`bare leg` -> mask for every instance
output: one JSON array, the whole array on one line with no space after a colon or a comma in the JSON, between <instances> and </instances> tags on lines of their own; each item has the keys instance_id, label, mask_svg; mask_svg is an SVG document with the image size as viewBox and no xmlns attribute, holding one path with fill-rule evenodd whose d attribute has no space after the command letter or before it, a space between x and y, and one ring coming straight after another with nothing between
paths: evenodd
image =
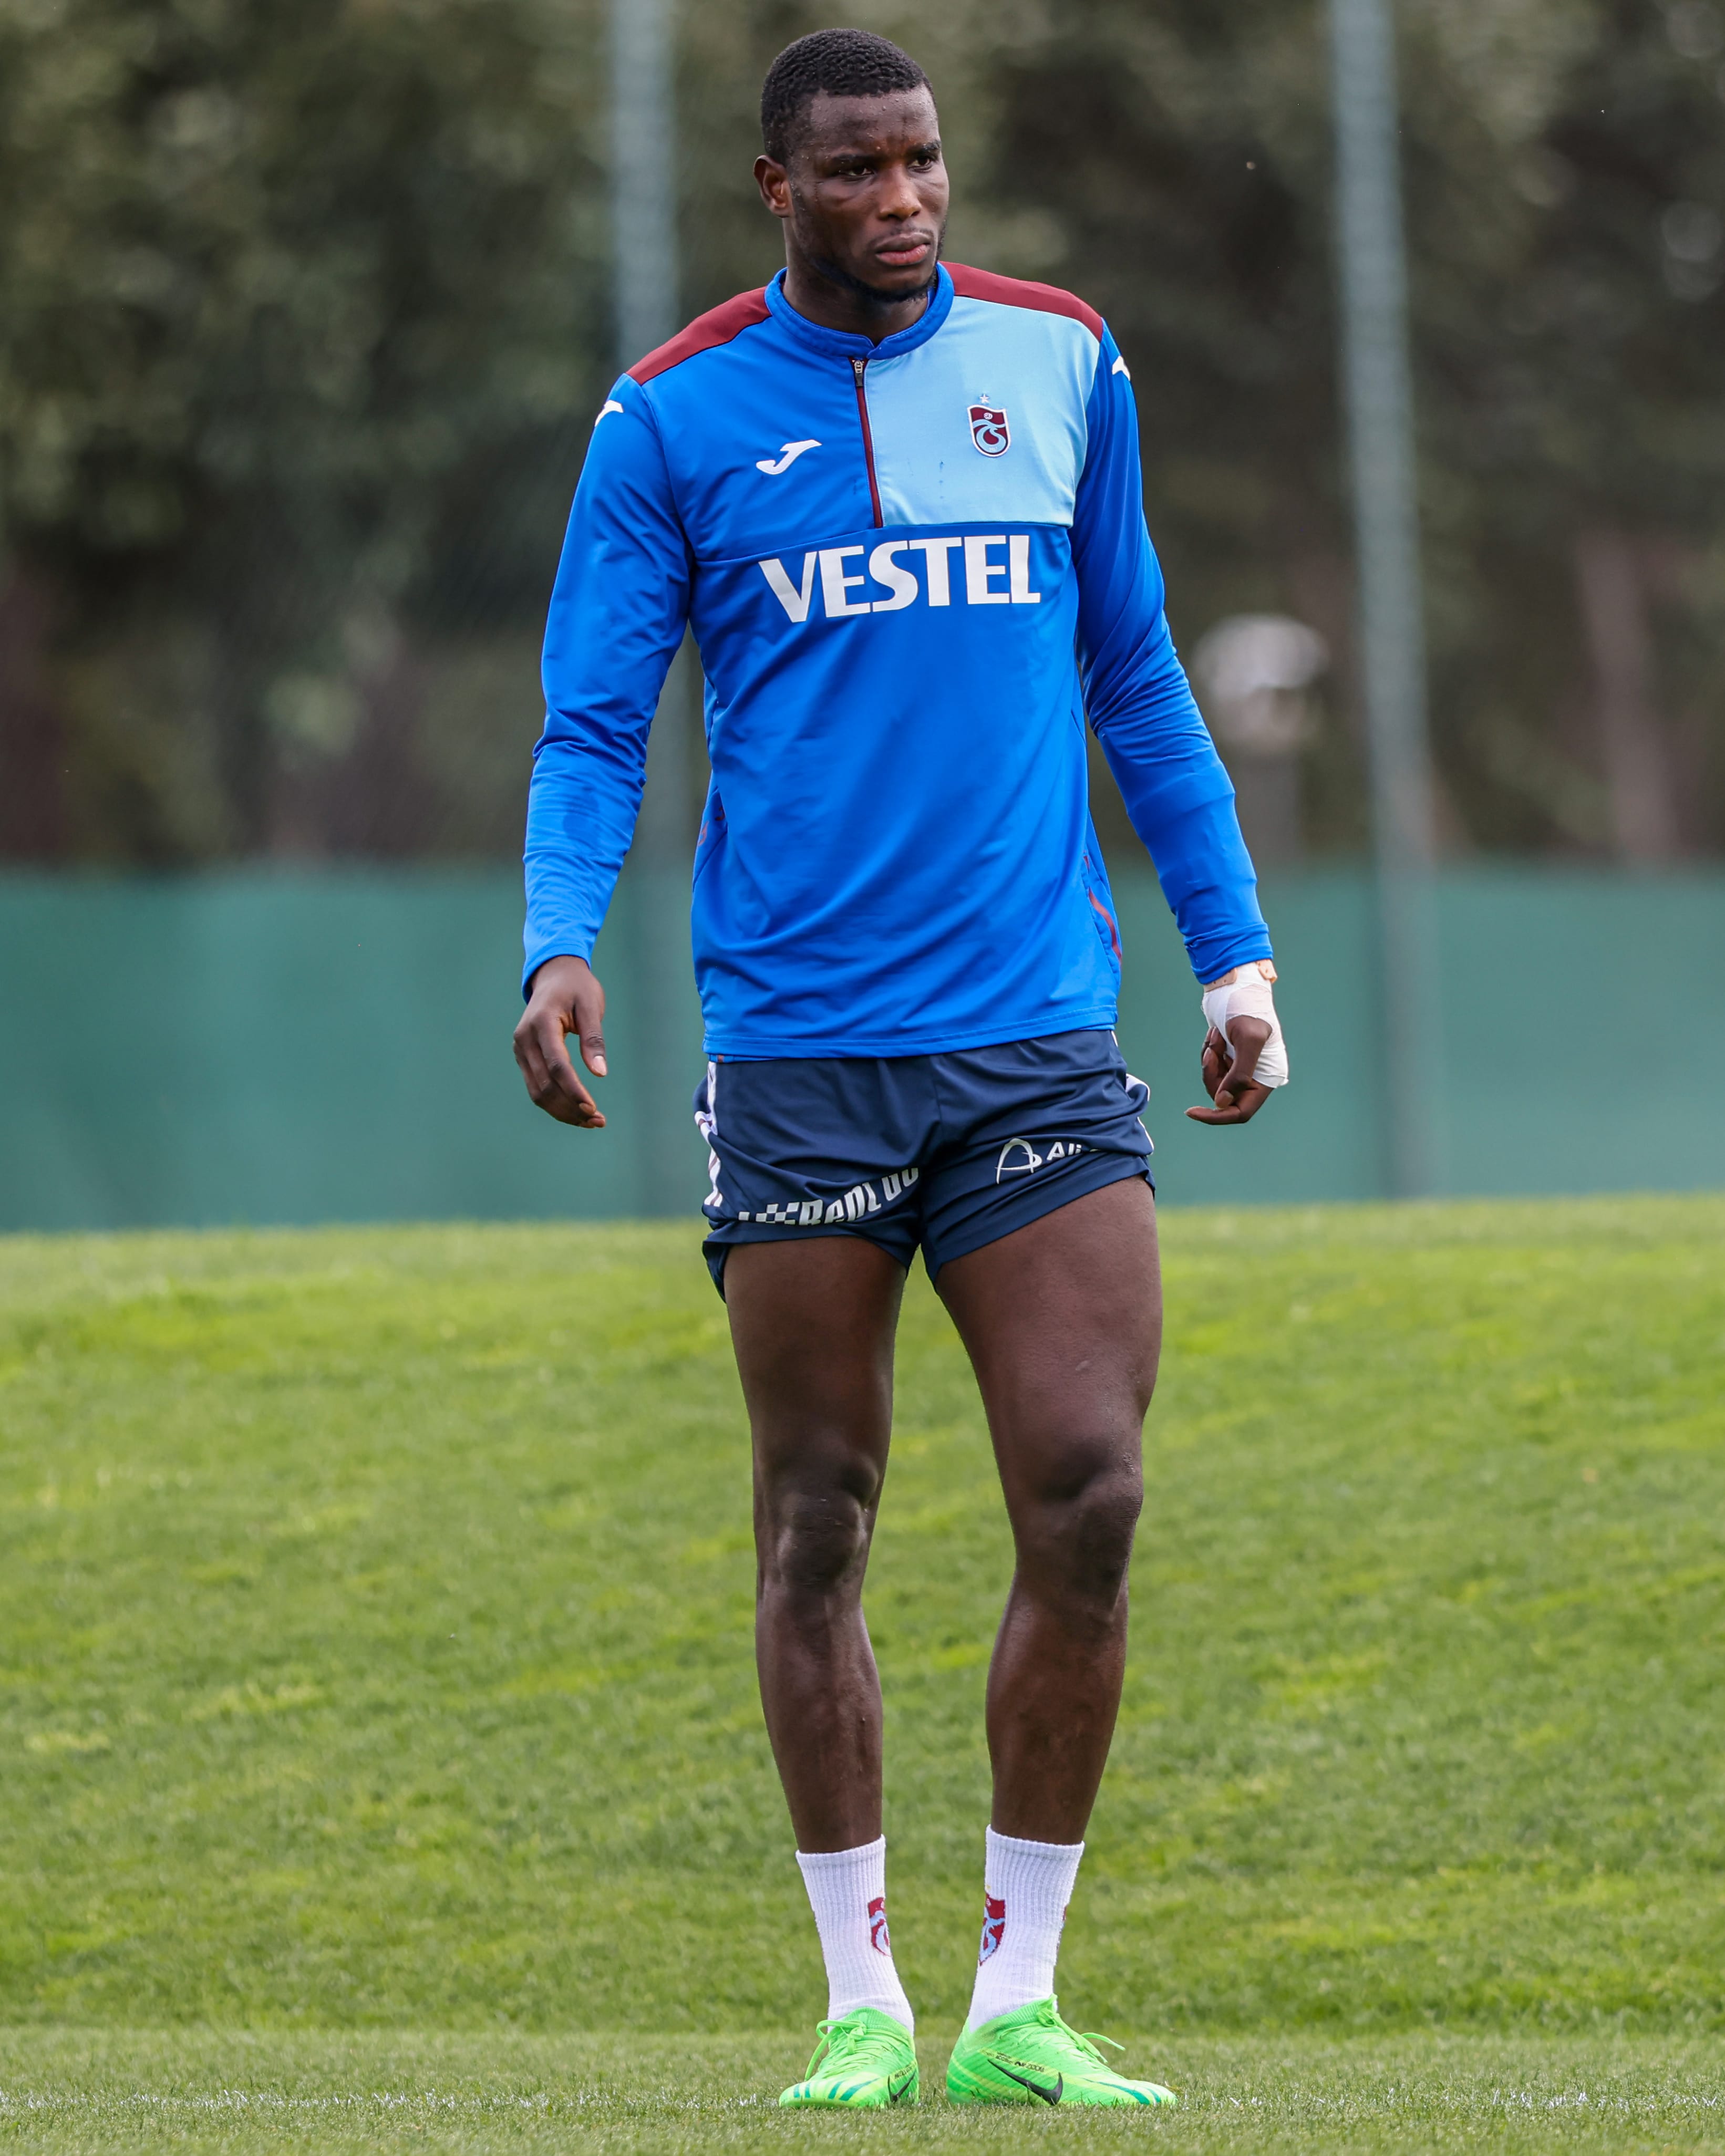
<instances>
[{"instance_id":1,"label":"bare leg","mask_svg":"<svg viewBox=\"0 0 1725 2156\"><path fill-rule=\"evenodd\" d=\"M726 1260L726 1289L733 1342L752 1430L757 1578L757 1652L764 1716L800 1851L811 1853L857 1848L881 1833L881 1717L880 1685L860 1600L891 1435L893 1342L905 1273L882 1250L859 1237L821 1237L737 1246Z\"/></svg>"},{"instance_id":2,"label":"bare leg","mask_svg":"<svg viewBox=\"0 0 1725 2156\"><path fill-rule=\"evenodd\" d=\"M943 1268L937 1284L967 1346L981 1387L1015 1542L1016 1570L990 1667L987 1707L996 1832L1024 1839L1070 1844L1083 1838L1111 1740L1124 1672L1129 1560L1142 1496L1141 1435L1160 1355L1161 1301L1153 1196L1141 1180L1111 1183Z\"/></svg>"}]
</instances>

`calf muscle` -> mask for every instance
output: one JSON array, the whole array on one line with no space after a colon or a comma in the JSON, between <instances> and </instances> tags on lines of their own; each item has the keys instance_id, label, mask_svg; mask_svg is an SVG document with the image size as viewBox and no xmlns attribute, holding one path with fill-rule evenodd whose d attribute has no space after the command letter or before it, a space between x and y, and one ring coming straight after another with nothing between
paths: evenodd
<instances>
[{"instance_id":1,"label":"calf muscle","mask_svg":"<svg viewBox=\"0 0 1725 2156\"><path fill-rule=\"evenodd\" d=\"M990 1667L987 1723L994 1779L993 1825L999 1833L1055 1843L1081 1840L1096 1797L1117 1712L1127 1647L1127 1573L1142 1495L1141 1429L1154 1384L1160 1346L1161 1302L1153 1201L1147 1185L1135 1179L1111 1184L945 1268L937 1286L965 1341L982 1389L1015 1543L1015 1572Z\"/></svg>"},{"instance_id":2,"label":"calf muscle","mask_svg":"<svg viewBox=\"0 0 1725 2156\"><path fill-rule=\"evenodd\" d=\"M1156 1375L1161 1319L1153 1199L1142 1180L1122 1180L946 1265L937 1284L969 1353L982 1392L1014 1538L1016 1566L988 1676L988 1717L997 1831L1054 1843L1082 1839L1111 1738L1125 1664L1128 1568L1142 1494L1141 1430ZM880 1833L880 1697L860 1599L890 1442L893 1344L904 1275L894 1259L860 1236L826 1236L734 1247L726 1263L726 1303L752 1433L757 1569L757 1650L765 1717L800 1848L809 1852L857 1847Z\"/></svg>"},{"instance_id":3,"label":"calf muscle","mask_svg":"<svg viewBox=\"0 0 1725 2156\"><path fill-rule=\"evenodd\" d=\"M800 1849L810 1852L852 1848L875 1839L880 1831L880 1708L879 1681L860 1600L890 1440L892 1343L904 1276L899 1265L862 1238L822 1237L740 1246L731 1252L726 1268L727 1310L752 1434L757 1558L757 1652L764 1715Z\"/></svg>"}]
</instances>

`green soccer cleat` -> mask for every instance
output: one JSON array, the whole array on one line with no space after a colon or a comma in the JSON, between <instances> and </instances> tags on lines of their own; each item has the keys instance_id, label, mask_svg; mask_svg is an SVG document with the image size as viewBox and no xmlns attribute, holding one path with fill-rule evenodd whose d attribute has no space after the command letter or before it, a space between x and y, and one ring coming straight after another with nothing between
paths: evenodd
<instances>
[{"instance_id":1,"label":"green soccer cleat","mask_svg":"<svg viewBox=\"0 0 1725 2156\"><path fill-rule=\"evenodd\" d=\"M1137 2107L1173 2106L1178 2100L1171 2091L1153 2082L1129 2080L1112 2071L1096 2046L1111 2040L1078 2034L1059 2017L1056 1999L1050 1997L1000 2015L961 2035L947 2066L947 2091L951 2102Z\"/></svg>"},{"instance_id":2,"label":"green soccer cleat","mask_svg":"<svg viewBox=\"0 0 1725 2156\"><path fill-rule=\"evenodd\" d=\"M888 2107L917 2101L921 2084L911 2034L894 2017L875 2009L861 2008L847 2015L817 2025L820 2041L802 2081L784 2091L778 2100L780 2106L841 2108Z\"/></svg>"}]
</instances>

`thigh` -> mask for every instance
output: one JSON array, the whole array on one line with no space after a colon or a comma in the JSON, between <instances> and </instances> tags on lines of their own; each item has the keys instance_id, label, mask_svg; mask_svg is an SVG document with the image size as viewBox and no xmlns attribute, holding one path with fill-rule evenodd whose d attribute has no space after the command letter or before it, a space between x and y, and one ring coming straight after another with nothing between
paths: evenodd
<instances>
[{"instance_id":1,"label":"thigh","mask_svg":"<svg viewBox=\"0 0 1725 2156\"><path fill-rule=\"evenodd\" d=\"M705 1249L716 1286L726 1294L732 1252L762 1243L811 1245L839 1234L868 1240L907 1267L921 1235L918 1166L931 1122L926 1059L789 1059L773 1061L710 1064L694 1101L696 1122L708 1142L710 1188L702 1205L710 1225Z\"/></svg>"},{"instance_id":2,"label":"thigh","mask_svg":"<svg viewBox=\"0 0 1725 2156\"><path fill-rule=\"evenodd\" d=\"M1029 1499L1076 1494L1101 1475L1137 1475L1142 1420L1154 1386L1161 1342L1162 1305L1153 1194L1142 1178L1129 1178L1096 1189L941 1268L937 1289L953 1317L978 1375L1009 1509Z\"/></svg>"},{"instance_id":3,"label":"thigh","mask_svg":"<svg viewBox=\"0 0 1725 2156\"><path fill-rule=\"evenodd\" d=\"M885 1470L891 1428L893 1344L906 1269L878 1245L857 1235L819 1235L803 1239L740 1245L728 1251L725 1284L734 1349L752 1431L757 1483L834 1486L867 1506L872 1503Z\"/></svg>"},{"instance_id":4,"label":"thigh","mask_svg":"<svg viewBox=\"0 0 1725 2156\"><path fill-rule=\"evenodd\" d=\"M1153 1147L1142 1120L1148 1090L1128 1074L1112 1034L1093 1028L932 1058L932 1083L942 1109L942 1143L928 1161L920 1185L925 1260L937 1285L946 1267L1121 1179L1148 1179Z\"/></svg>"}]
</instances>

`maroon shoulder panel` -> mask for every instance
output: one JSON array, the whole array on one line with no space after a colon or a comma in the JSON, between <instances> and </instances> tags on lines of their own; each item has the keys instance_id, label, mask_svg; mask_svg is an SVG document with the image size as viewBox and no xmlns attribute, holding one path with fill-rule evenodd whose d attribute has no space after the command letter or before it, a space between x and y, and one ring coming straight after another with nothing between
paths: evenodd
<instances>
[{"instance_id":1,"label":"maroon shoulder panel","mask_svg":"<svg viewBox=\"0 0 1725 2156\"><path fill-rule=\"evenodd\" d=\"M1100 339L1105 328L1101 316L1084 301L1060 289L1035 282L1009 278L950 262L946 264L957 295L1002 305L1055 314L1081 321Z\"/></svg>"},{"instance_id":2,"label":"maroon shoulder panel","mask_svg":"<svg viewBox=\"0 0 1725 2156\"><path fill-rule=\"evenodd\" d=\"M626 370L637 384L643 384L702 352L728 343L745 329L768 319L769 313L763 290L758 290L737 295L697 318L675 336Z\"/></svg>"}]
</instances>

